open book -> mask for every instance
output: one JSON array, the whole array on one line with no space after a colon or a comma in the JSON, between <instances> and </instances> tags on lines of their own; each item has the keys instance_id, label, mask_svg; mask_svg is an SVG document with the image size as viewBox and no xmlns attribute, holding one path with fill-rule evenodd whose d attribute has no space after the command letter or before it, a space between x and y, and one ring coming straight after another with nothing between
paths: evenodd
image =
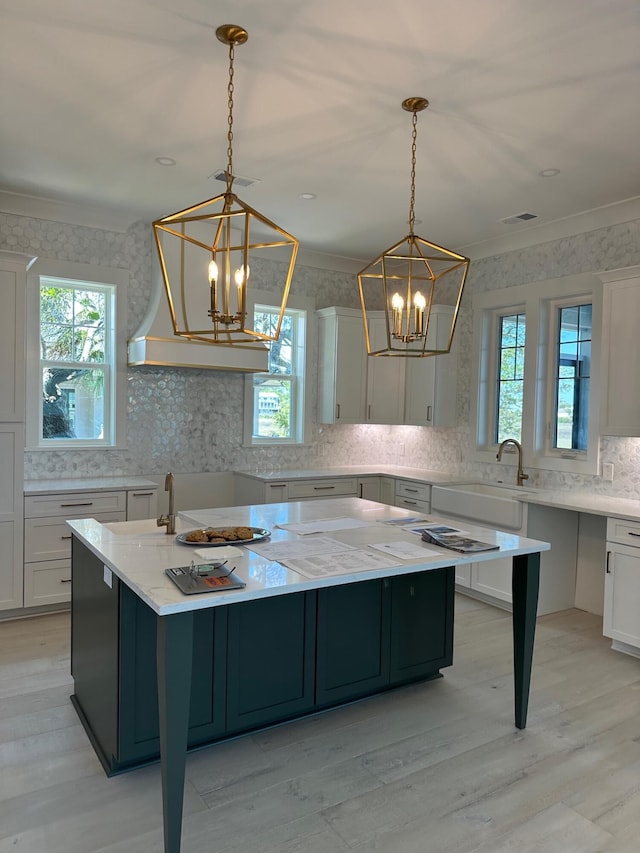
<instances>
[{"instance_id":1,"label":"open book","mask_svg":"<svg viewBox=\"0 0 640 853\"><path fill-rule=\"evenodd\" d=\"M495 550L499 550L499 545L484 542L462 535L453 528L448 528L444 526L434 527L428 528L423 528L421 536L423 541L459 552L464 553L471 553Z\"/></svg>"}]
</instances>

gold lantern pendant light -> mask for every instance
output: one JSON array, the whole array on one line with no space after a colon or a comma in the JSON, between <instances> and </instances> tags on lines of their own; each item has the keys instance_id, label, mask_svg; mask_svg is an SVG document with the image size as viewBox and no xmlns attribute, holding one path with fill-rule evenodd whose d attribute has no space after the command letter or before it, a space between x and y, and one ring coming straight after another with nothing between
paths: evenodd
<instances>
[{"instance_id":1,"label":"gold lantern pendant light","mask_svg":"<svg viewBox=\"0 0 640 853\"><path fill-rule=\"evenodd\" d=\"M206 343L227 345L264 346L263 342L278 339L293 274L299 244L297 239L238 198L233 191L233 141L234 47L246 43L249 33L237 25L224 25L215 30L218 40L229 46L228 111L226 188L223 194L155 221L153 225L161 272L175 335ZM284 278L280 283L281 295L274 291L274 304L280 299L278 321L269 329L255 329L247 295L250 284L264 287L273 293L275 277L281 275L282 261L288 262ZM263 259L280 261L277 268L260 266Z\"/></svg>"},{"instance_id":2,"label":"gold lantern pendant light","mask_svg":"<svg viewBox=\"0 0 640 853\"><path fill-rule=\"evenodd\" d=\"M413 97L402 101L402 109L412 113L411 186L409 222L410 230L408 235L373 261L358 274L359 291L365 328L365 336L368 354L378 356L423 357L446 353L450 350L469 264L468 258L430 242L414 234L415 214L415 179L417 124L417 114L429 106L428 99ZM438 304L454 305L449 329L430 327L432 307ZM386 321L386 339L383 346L373 347L370 323L382 313Z\"/></svg>"}]
</instances>

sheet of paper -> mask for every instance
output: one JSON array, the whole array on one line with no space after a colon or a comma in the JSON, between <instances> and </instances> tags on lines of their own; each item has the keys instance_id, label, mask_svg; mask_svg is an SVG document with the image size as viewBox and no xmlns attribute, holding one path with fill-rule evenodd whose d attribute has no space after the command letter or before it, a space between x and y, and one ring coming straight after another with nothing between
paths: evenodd
<instances>
[{"instance_id":1,"label":"sheet of paper","mask_svg":"<svg viewBox=\"0 0 640 853\"><path fill-rule=\"evenodd\" d=\"M278 527L297 534L303 535L328 532L341 530L345 530L371 526L370 522L352 518L344 517L340 518L325 519L309 522L288 523L276 525Z\"/></svg>"},{"instance_id":2,"label":"sheet of paper","mask_svg":"<svg viewBox=\"0 0 640 853\"><path fill-rule=\"evenodd\" d=\"M320 554L303 558L289 558L283 561L287 567L309 578L319 578L342 574L346 572L391 568L398 565L398 559L357 549L332 555Z\"/></svg>"},{"instance_id":3,"label":"sheet of paper","mask_svg":"<svg viewBox=\"0 0 640 853\"><path fill-rule=\"evenodd\" d=\"M288 560L318 555L329 556L347 551L356 550L355 547L327 537L318 537L311 539L298 539L290 541L276 542L265 542L257 543L245 546L250 550L270 560L288 564Z\"/></svg>"},{"instance_id":4,"label":"sheet of paper","mask_svg":"<svg viewBox=\"0 0 640 853\"><path fill-rule=\"evenodd\" d=\"M409 526L420 523L426 525L429 521L428 517L420 516L405 516L405 517L389 519L380 519L379 522L386 525L397 527L402 527Z\"/></svg>"},{"instance_id":5,"label":"sheet of paper","mask_svg":"<svg viewBox=\"0 0 640 853\"><path fill-rule=\"evenodd\" d=\"M461 529L455 528L440 524L429 523L431 524L422 524L418 526L409 526L402 528L407 532L412 533L420 536L425 529L434 531L442 534L469 535L468 532Z\"/></svg>"},{"instance_id":6,"label":"sheet of paper","mask_svg":"<svg viewBox=\"0 0 640 853\"><path fill-rule=\"evenodd\" d=\"M442 556L440 552L423 545L419 545L414 542L396 541L384 543L369 544L368 547L379 550L391 556L405 560L416 560L429 555L428 554Z\"/></svg>"}]
</instances>

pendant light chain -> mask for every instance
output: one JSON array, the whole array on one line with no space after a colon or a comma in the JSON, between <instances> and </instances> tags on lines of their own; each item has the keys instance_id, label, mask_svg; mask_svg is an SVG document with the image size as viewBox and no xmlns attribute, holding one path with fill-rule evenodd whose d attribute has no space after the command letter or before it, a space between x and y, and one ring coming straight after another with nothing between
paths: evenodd
<instances>
[{"instance_id":1,"label":"pendant light chain","mask_svg":"<svg viewBox=\"0 0 640 853\"><path fill-rule=\"evenodd\" d=\"M234 79L234 44L232 41L229 46L229 70L228 93L228 129L227 138L228 142L227 153L227 172L226 176L227 188L227 193L231 193L234 176L233 175L233 151L232 147L233 139L233 109L234 103L233 99L234 87L233 77Z\"/></svg>"},{"instance_id":2,"label":"pendant light chain","mask_svg":"<svg viewBox=\"0 0 640 853\"><path fill-rule=\"evenodd\" d=\"M415 204L415 182L416 160L417 120L417 111L414 110L412 114L412 143L411 152L412 156L411 163L411 183L410 204L409 221L410 233L412 236L414 232L415 216L414 208Z\"/></svg>"}]
</instances>

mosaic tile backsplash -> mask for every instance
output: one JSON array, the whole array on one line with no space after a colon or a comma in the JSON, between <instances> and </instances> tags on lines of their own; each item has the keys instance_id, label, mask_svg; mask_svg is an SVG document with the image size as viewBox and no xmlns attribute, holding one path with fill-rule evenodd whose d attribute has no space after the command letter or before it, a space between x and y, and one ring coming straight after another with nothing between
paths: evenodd
<instances>
[{"instance_id":1,"label":"mosaic tile backsplash","mask_svg":"<svg viewBox=\"0 0 640 853\"><path fill-rule=\"evenodd\" d=\"M496 479L506 473L498 466L468 462L472 434L469 427L471 352L462 346L457 411L458 426L449 430L402 426L329 426L315 423L314 415L305 447L243 448L242 443L244 376L235 373L179 368L131 368L128 375L127 450L97 451L41 451L25 453L25 477L35 479L128 474L159 475L170 469L181 472L307 468L318 466L383 463L432 468L458 476ZM151 295L152 238L150 225L138 222L124 233L0 213L0 248L45 257L128 269L128 335L135 333L144 315ZM639 220L472 262L457 334L471 340L471 293L583 272L618 268L640 264L640 224ZM598 478L529 470L532 486L590 488L595 491L640 499L640 438L605 438L601 440L601 459L615 465L614 483L604 483ZM353 275L298 265L291 292L314 298L318 308L333 305L358 306L357 283ZM315 413L315 363L309 384L311 411Z\"/></svg>"}]
</instances>

